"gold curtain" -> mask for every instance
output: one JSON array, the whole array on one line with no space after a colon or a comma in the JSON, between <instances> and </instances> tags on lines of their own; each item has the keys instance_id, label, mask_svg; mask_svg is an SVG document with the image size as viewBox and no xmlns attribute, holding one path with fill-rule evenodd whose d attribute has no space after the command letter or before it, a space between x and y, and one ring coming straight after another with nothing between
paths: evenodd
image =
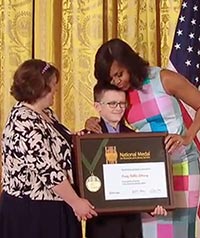
<instances>
[{"instance_id":1,"label":"gold curtain","mask_svg":"<svg viewBox=\"0 0 200 238\"><path fill-rule=\"evenodd\" d=\"M61 78L54 108L61 121L72 131L76 131L83 128L85 119L92 115L96 114L93 108L93 104L92 89L96 81L93 75L94 56L97 49L105 40L114 37L118 37L127 41L136 51L153 65L159 64L164 67L167 66L177 19L179 13L182 0L74 0L0 0L0 20L1 24L0 31L0 136L4 127L6 119L14 101L9 92L12 81L12 76L18 65L30 57L40 58L56 65L61 70Z\"/></svg>"},{"instance_id":2,"label":"gold curtain","mask_svg":"<svg viewBox=\"0 0 200 238\"><path fill-rule=\"evenodd\" d=\"M0 81L0 133L2 130L9 111L14 102L9 93L10 86L12 81L12 75L17 66L26 59L33 57L40 58L55 64L61 71L61 77L59 91L58 91L54 108L63 123L73 131L81 129L84 125L84 121L88 116L96 114L93 108L92 88L95 83L93 72L94 56L97 49L104 40L114 37L119 37L127 41L140 55L149 60L151 64L155 65L159 64L158 56L161 55L161 66L167 66L170 51L177 18L180 8L181 0L164 0L160 1L142 0L89 0L87 1L79 0L0 0L1 21L0 36L0 72L1 76ZM34 53L32 50L32 41L34 45ZM157 8L157 3L159 3L160 9ZM33 8L34 6L35 12L33 17ZM158 36L158 29L160 34L160 40ZM34 25L34 32L31 26Z\"/></svg>"},{"instance_id":3,"label":"gold curtain","mask_svg":"<svg viewBox=\"0 0 200 238\"><path fill-rule=\"evenodd\" d=\"M149 60L151 64L156 65L159 63L163 66L167 66L170 51L177 18L180 8L181 0L86 0L0 0L0 19L1 23L0 32L0 134L1 134L10 109L14 103L14 99L10 96L9 92L12 81L12 76L18 65L27 59L32 57L44 59L56 65L61 70L61 75L60 86L58 91L54 108L61 121L72 131L76 131L83 128L85 119L92 115L96 115L93 105L92 89L96 81L93 75L94 56L97 49L104 41L113 37L119 37L125 40L138 52L145 58ZM162 57L160 63L158 57Z\"/></svg>"},{"instance_id":4,"label":"gold curtain","mask_svg":"<svg viewBox=\"0 0 200 238\"><path fill-rule=\"evenodd\" d=\"M161 63L162 67L167 65L177 18L180 8L181 0L90 0L86 1L82 0L0 0L0 19L1 23L0 32L0 136L11 107L14 103L14 99L10 96L9 92L12 81L12 76L18 65L27 59L33 57L40 58L55 64L61 70L61 75L60 86L58 91L54 108L58 116L65 125L74 132L83 128L85 119L92 115L96 115L93 105L92 89L96 81L93 75L94 56L97 49L104 41L113 37L119 37L127 41L130 45L153 65ZM161 57L161 62L159 62L159 57Z\"/></svg>"}]
</instances>

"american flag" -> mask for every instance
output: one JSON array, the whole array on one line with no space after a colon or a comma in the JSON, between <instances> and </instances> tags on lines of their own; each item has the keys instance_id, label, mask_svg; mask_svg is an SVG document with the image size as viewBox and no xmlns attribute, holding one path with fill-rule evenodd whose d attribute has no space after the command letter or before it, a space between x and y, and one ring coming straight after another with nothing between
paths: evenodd
<instances>
[{"instance_id":1,"label":"american flag","mask_svg":"<svg viewBox=\"0 0 200 238\"><path fill-rule=\"evenodd\" d=\"M186 77L189 81L199 88L200 82L200 0L189 0L187 1L183 1L177 24L171 53L170 57L170 61L169 68L180 73ZM187 127L189 127L194 117L194 111L188 106L181 102L181 107L183 114L184 121ZM198 135L195 141L200 150L200 136Z\"/></svg>"},{"instance_id":2,"label":"american flag","mask_svg":"<svg viewBox=\"0 0 200 238\"><path fill-rule=\"evenodd\" d=\"M174 40L170 57L170 61L169 68L173 70L178 72L183 75L193 84L198 88L200 88L200 28L200 0L187 0L189 1L184 0L182 3L181 9L178 20L174 37ZM183 113L183 118L187 128L191 123L195 113L193 109L181 102L181 109ZM195 143L200 151L200 132L195 139ZM198 214L200 218L200 209Z\"/></svg>"},{"instance_id":3,"label":"american flag","mask_svg":"<svg viewBox=\"0 0 200 238\"><path fill-rule=\"evenodd\" d=\"M183 1L179 18L175 33L173 46L171 51L170 60L176 70L190 80L195 86L199 87L200 83L200 0L189 0L187 1Z\"/></svg>"}]
</instances>

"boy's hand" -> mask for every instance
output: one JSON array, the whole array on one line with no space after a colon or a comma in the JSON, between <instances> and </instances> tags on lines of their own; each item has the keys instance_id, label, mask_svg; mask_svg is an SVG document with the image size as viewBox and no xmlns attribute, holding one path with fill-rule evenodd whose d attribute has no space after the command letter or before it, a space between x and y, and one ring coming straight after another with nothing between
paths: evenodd
<instances>
[{"instance_id":1,"label":"boy's hand","mask_svg":"<svg viewBox=\"0 0 200 238\"><path fill-rule=\"evenodd\" d=\"M154 210L155 211L151 212L152 217L153 216L158 215L167 216L167 213L166 209L165 209L161 206L157 205Z\"/></svg>"}]
</instances>

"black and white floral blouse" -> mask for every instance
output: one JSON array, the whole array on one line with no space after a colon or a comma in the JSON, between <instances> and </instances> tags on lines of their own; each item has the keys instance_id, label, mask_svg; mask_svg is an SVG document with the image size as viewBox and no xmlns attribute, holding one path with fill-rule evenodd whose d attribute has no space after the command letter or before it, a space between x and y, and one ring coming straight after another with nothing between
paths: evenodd
<instances>
[{"instance_id":1,"label":"black and white floral blouse","mask_svg":"<svg viewBox=\"0 0 200 238\"><path fill-rule=\"evenodd\" d=\"M60 183L68 177L68 173L71 173L71 144L56 130L52 124L47 122L36 112L23 105L23 103L17 103L13 108L6 124L3 134L2 148L3 154L3 160L2 158L3 166L2 176L3 182L3 190L9 194L18 197L28 196L31 200L63 200L53 192L52 187ZM46 109L45 111L54 123L59 123L53 113L51 109ZM70 135L70 132L65 128L67 134Z\"/></svg>"}]
</instances>

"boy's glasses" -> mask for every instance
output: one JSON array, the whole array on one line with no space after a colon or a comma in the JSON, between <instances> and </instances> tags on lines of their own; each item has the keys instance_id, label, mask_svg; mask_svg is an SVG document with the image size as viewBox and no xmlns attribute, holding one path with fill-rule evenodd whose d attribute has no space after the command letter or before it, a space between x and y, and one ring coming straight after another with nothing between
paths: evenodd
<instances>
[{"instance_id":1,"label":"boy's glasses","mask_svg":"<svg viewBox=\"0 0 200 238\"><path fill-rule=\"evenodd\" d=\"M125 102L109 101L111 102L99 102L100 104L107 105L112 109L116 108L119 104L120 109L121 108L126 108L127 107L127 103Z\"/></svg>"}]
</instances>

